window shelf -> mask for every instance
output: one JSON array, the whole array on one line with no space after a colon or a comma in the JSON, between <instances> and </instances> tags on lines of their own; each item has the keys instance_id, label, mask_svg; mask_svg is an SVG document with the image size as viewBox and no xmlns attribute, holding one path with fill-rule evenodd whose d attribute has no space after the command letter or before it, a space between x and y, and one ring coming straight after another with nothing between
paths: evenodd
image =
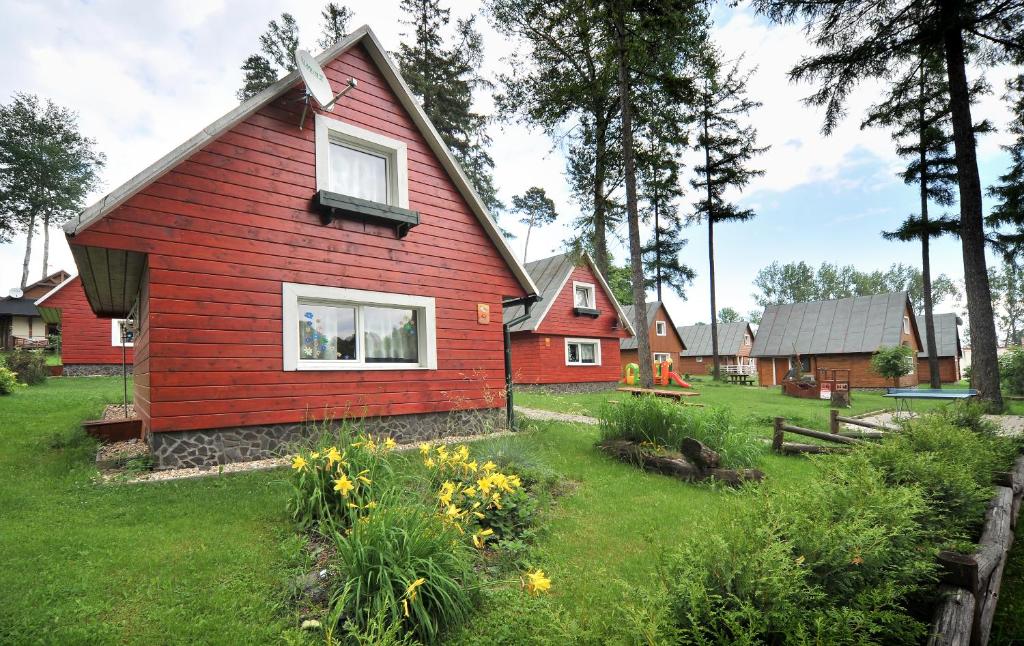
<instances>
[{"instance_id":1,"label":"window shelf","mask_svg":"<svg viewBox=\"0 0 1024 646\"><path fill-rule=\"evenodd\" d=\"M320 189L312 199L320 214L324 225L331 223L335 218L344 217L395 226L397 238L403 238L411 228L418 225L420 220L418 212L403 208L383 204Z\"/></svg>"},{"instance_id":2,"label":"window shelf","mask_svg":"<svg viewBox=\"0 0 1024 646\"><path fill-rule=\"evenodd\" d=\"M594 308L574 307L574 311L575 315L582 316L587 316L591 317L596 318L600 315L600 311L598 309Z\"/></svg>"}]
</instances>

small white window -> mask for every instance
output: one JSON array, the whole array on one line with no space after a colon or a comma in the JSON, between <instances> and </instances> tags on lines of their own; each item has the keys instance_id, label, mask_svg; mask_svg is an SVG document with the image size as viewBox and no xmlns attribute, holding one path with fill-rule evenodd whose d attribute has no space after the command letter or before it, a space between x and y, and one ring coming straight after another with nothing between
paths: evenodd
<instances>
[{"instance_id":1,"label":"small white window","mask_svg":"<svg viewBox=\"0 0 1024 646\"><path fill-rule=\"evenodd\" d=\"M653 352L654 362L659 363L669 361L671 361L671 357L670 353L663 353Z\"/></svg>"},{"instance_id":2,"label":"small white window","mask_svg":"<svg viewBox=\"0 0 1024 646\"><path fill-rule=\"evenodd\" d=\"M591 339L580 339L570 338L565 340L565 353L566 365L601 365L601 349L599 340Z\"/></svg>"},{"instance_id":3,"label":"small white window","mask_svg":"<svg viewBox=\"0 0 1024 646\"><path fill-rule=\"evenodd\" d=\"M588 283L583 283L573 281L574 307L590 309L596 309L595 292L595 285Z\"/></svg>"},{"instance_id":4,"label":"small white window","mask_svg":"<svg viewBox=\"0 0 1024 646\"><path fill-rule=\"evenodd\" d=\"M126 319L113 319L111 322L112 326L111 333L111 345L120 348L122 344L126 347L133 347L134 335L134 331L129 327L125 325Z\"/></svg>"},{"instance_id":5,"label":"small white window","mask_svg":"<svg viewBox=\"0 0 1024 646\"><path fill-rule=\"evenodd\" d=\"M321 115L316 115L315 124L317 190L324 190L370 201L408 209L408 178L407 147L405 143L353 125Z\"/></svg>"},{"instance_id":6,"label":"small white window","mask_svg":"<svg viewBox=\"0 0 1024 646\"><path fill-rule=\"evenodd\" d=\"M903 332L906 334L910 334L911 330L910 325L910 320L908 316L903 316Z\"/></svg>"},{"instance_id":7,"label":"small white window","mask_svg":"<svg viewBox=\"0 0 1024 646\"><path fill-rule=\"evenodd\" d=\"M284 370L374 370L397 369L436 369L436 338L435 303L434 298L319 286L284 283L283 291Z\"/></svg>"},{"instance_id":8,"label":"small white window","mask_svg":"<svg viewBox=\"0 0 1024 646\"><path fill-rule=\"evenodd\" d=\"M697 363L703 363L703 356L696 356L695 359Z\"/></svg>"},{"instance_id":9,"label":"small white window","mask_svg":"<svg viewBox=\"0 0 1024 646\"><path fill-rule=\"evenodd\" d=\"M660 320L656 322L656 336L667 336L667 326L665 322Z\"/></svg>"},{"instance_id":10,"label":"small white window","mask_svg":"<svg viewBox=\"0 0 1024 646\"><path fill-rule=\"evenodd\" d=\"M751 342L751 337L749 334L745 334L744 337L744 345L746 346L750 346L752 341Z\"/></svg>"}]
</instances>

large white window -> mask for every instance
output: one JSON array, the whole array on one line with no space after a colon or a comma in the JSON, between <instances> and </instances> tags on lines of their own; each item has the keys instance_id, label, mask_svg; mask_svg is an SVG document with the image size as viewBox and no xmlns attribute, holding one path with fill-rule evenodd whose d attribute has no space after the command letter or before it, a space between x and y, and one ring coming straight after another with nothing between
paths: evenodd
<instances>
[{"instance_id":1,"label":"large white window","mask_svg":"<svg viewBox=\"0 0 1024 646\"><path fill-rule=\"evenodd\" d=\"M671 361L671 353L664 353L656 352L652 354L655 363L659 363L669 361Z\"/></svg>"},{"instance_id":2,"label":"large white window","mask_svg":"<svg viewBox=\"0 0 1024 646\"><path fill-rule=\"evenodd\" d=\"M317 188L361 199L408 209L408 176L407 147L405 143L323 115L316 115L315 123Z\"/></svg>"},{"instance_id":3,"label":"large white window","mask_svg":"<svg viewBox=\"0 0 1024 646\"><path fill-rule=\"evenodd\" d=\"M565 342L565 355L566 365L601 365L601 354L600 341L595 339L588 339L568 338Z\"/></svg>"},{"instance_id":4,"label":"large white window","mask_svg":"<svg viewBox=\"0 0 1024 646\"><path fill-rule=\"evenodd\" d=\"M134 331L129 327L125 325L126 319L113 319L111 322L111 345L117 347L122 347L122 342L125 347L133 347L134 335Z\"/></svg>"},{"instance_id":5,"label":"large white window","mask_svg":"<svg viewBox=\"0 0 1024 646\"><path fill-rule=\"evenodd\" d=\"M573 281L574 307L592 309L596 309L595 290L595 285L588 283L577 282Z\"/></svg>"},{"instance_id":6,"label":"large white window","mask_svg":"<svg viewBox=\"0 0 1024 646\"><path fill-rule=\"evenodd\" d=\"M436 369L436 331L434 298L426 297L288 283L283 288L284 370L373 370L396 369Z\"/></svg>"},{"instance_id":7,"label":"large white window","mask_svg":"<svg viewBox=\"0 0 1024 646\"><path fill-rule=\"evenodd\" d=\"M656 321L656 336L667 336L667 327L666 322L658 320L660 321Z\"/></svg>"}]
</instances>

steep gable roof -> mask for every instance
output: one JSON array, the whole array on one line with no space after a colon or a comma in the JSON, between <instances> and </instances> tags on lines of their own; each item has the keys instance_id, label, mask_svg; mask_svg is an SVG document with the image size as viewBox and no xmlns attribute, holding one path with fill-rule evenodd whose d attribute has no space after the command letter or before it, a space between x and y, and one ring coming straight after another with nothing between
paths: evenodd
<instances>
[{"instance_id":1,"label":"steep gable roof","mask_svg":"<svg viewBox=\"0 0 1024 646\"><path fill-rule=\"evenodd\" d=\"M544 319L554 302L565 286L577 264L569 253L564 253L525 264L525 268L537 286L540 301L532 306L528 318L510 327L510 332L529 331L536 330ZM627 327L630 333L634 334L632 323L619 303L589 254L584 254L581 259L589 265L599 284L611 301L620 319ZM505 321L512 321L523 316L526 308L520 304L504 308L503 317Z\"/></svg>"},{"instance_id":2,"label":"steep gable roof","mask_svg":"<svg viewBox=\"0 0 1024 646\"><path fill-rule=\"evenodd\" d=\"M900 344L903 318L912 309L907 291L832 300L767 306L765 310L751 352L752 357L788 356L795 354L819 354L870 353L882 346L894 346ZM915 336L917 332L916 319L911 315L910 319Z\"/></svg>"},{"instance_id":3,"label":"steep gable roof","mask_svg":"<svg viewBox=\"0 0 1024 646\"><path fill-rule=\"evenodd\" d=\"M938 357L961 357L962 353L958 330L960 319L955 313L941 313L932 315L935 328L936 348ZM919 330L925 330L926 321L924 315L917 315L917 325ZM922 342L922 351L918 353L918 358L928 358L927 346Z\"/></svg>"},{"instance_id":4,"label":"steep gable roof","mask_svg":"<svg viewBox=\"0 0 1024 646\"><path fill-rule=\"evenodd\" d=\"M386 81L412 119L495 246L527 294L539 293L526 270L513 253L462 169L422 109L383 46L370 28L363 25L315 58L321 66L331 61L356 45L363 45ZM211 142L299 84L301 80L298 72L294 71L216 120L191 138L83 211L63 227L66 235L71 238L99 220Z\"/></svg>"},{"instance_id":5,"label":"steep gable roof","mask_svg":"<svg viewBox=\"0 0 1024 646\"><path fill-rule=\"evenodd\" d=\"M738 354L743 346L744 336L749 333L752 341L756 338L748 322L744 321L729 323L718 323L719 356L730 356ZM699 356L712 356L711 326L707 324L700 325L680 326L678 331L686 346L682 356L692 357Z\"/></svg>"},{"instance_id":6,"label":"steep gable roof","mask_svg":"<svg viewBox=\"0 0 1024 646\"><path fill-rule=\"evenodd\" d=\"M652 324L659 309L664 309L667 318L666 327L674 332L684 349L688 346L685 341L679 334L668 312L661 301L652 301L646 303L648 327ZM631 337L620 339L620 350L635 350L639 347L635 335ZM636 312L636 308L632 305L628 305L623 308L633 329L637 329Z\"/></svg>"}]
</instances>

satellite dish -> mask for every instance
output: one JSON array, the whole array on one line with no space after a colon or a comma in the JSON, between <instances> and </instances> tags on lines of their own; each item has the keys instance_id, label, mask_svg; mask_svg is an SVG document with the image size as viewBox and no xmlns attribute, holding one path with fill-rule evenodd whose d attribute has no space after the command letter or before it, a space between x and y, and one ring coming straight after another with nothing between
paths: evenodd
<instances>
[{"instance_id":1,"label":"satellite dish","mask_svg":"<svg viewBox=\"0 0 1024 646\"><path fill-rule=\"evenodd\" d=\"M315 99L322 109L332 112L335 99L330 83L319 64L309 52L300 49L295 51L295 60L296 66L306 86L308 93Z\"/></svg>"},{"instance_id":2,"label":"satellite dish","mask_svg":"<svg viewBox=\"0 0 1024 646\"><path fill-rule=\"evenodd\" d=\"M12 288L9 293L11 298L19 298L23 297L24 293L22 289L18 288Z\"/></svg>"}]
</instances>

